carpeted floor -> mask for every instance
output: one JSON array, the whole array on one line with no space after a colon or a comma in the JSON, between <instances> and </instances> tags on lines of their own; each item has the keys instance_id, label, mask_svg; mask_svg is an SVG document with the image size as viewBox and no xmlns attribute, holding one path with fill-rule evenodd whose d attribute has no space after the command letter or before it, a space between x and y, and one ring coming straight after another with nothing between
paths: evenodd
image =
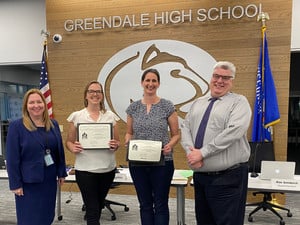
<instances>
[{"instance_id":1,"label":"carpeted floor","mask_svg":"<svg viewBox=\"0 0 300 225\"><path fill-rule=\"evenodd\" d=\"M112 207L116 213L116 220L112 221L110 212L106 209L103 210L101 221L101 225L140 225L138 203L135 195L123 195L109 194L108 199L125 203L129 207L129 211L124 211L124 207L118 206L112 206ZM59 221L57 217L55 219L53 225L85 225L85 221L83 219L84 213L82 210L82 203L80 194L77 192L69 193L71 192L62 192L61 198L62 200L62 214L63 218ZM0 225L15 225L16 223L14 200L14 196L8 189L7 180L0 180ZM300 194L286 194L286 207L290 207L293 216L288 218L285 211L278 211L284 218L286 225L300 225ZM247 207L244 225L279 225L279 219L269 211L265 211L261 210L254 215L254 222L248 222L247 214L254 208L252 207ZM196 225L194 213L194 201L191 199L186 199L185 204L185 221L186 225ZM171 198L169 203L170 209L170 225L176 225L176 199ZM65 203L69 200L72 200L68 203Z\"/></svg>"}]
</instances>

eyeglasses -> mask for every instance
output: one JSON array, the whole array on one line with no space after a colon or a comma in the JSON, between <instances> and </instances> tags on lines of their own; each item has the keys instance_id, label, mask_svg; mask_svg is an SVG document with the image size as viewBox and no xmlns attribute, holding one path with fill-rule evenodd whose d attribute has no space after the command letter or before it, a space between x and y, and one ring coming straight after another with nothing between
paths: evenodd
<instances>
[{"instance_id":1,"label":"eyeglasses","mask_svg":"<svg viewBox=\"0 0 300 225\"><path fill-rule=\"evenodd\" d=\"M88 90L87 93L90 94L100 94L104 92L101 90Z\"/></svg>"},{"instance_id":2,"label":"eyeglasses","mask_svg":"<svg viewBox=\"0 0 300 225\"><path fill-rule=\"evenodd\" d=\"M224 76L217 74L213 74L213 78L216 80L219 80L220 77L223 81L228 81L234 78L232 77L234 76Z\"/></svg>"}]
</instances>

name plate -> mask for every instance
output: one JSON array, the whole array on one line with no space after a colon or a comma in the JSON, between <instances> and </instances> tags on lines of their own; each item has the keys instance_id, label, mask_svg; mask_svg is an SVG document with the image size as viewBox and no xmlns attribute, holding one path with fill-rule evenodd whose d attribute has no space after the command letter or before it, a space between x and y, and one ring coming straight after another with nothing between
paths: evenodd
<instances>
[{"instance_id":1,"label":"name plate","mask_svg":"<svg viewBox=\"0 0 300 225\"><path fill-rule=\"evenodd\" d=\"M146 162L159 162L161 158L162 145L161 141L141 140L130 140L129 144L128 153L128 159L129 161Z\"/></svg>"},{"instance_id":2,"label":"name plate","mask_svg":"<svg viewBox=\"0 0 300 225\"><path fill-rule=\"evenodd\" d=\"M271 179L272 188L288 190L294 191L292 190L299 191L300 187L300 180L286 179Z\"/></svg>"}]
</instances>

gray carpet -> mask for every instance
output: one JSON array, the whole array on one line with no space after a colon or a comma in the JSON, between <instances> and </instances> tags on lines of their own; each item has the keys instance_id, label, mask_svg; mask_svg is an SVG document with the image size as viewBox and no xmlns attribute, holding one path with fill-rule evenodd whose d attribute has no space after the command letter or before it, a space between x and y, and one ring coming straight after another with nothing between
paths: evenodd
<instances>
[{"instance_id":1,"label":"gray carpet","mask_svg":"<svg viewBox=\"0 0 300 225\"><path fill-rule=\"evenodd\" d=\"M118 206L112 206L112 207L116 213L116 220L112 221L110 212L106 209L103 210L101 221L101 225L125 225L123 224L132 225L140 225L139 217L138 204L136 196L130 195L121 195L109 194L108 199L125 203L129 208L128 212L124 212L124 207ZM84 213L81 209L82 205L81 196L76 192L71 193L67 192L62 192L62 213L63 217L60 222L56 216L53 225L85 225L85 221L83 219ZM0 225L15 225L16 223L14 200L14 196L8 189L8 185L7 180L0 180ZM293 216L288 218L285 211L278 211L284 218L286 225L300 225L300 194L287 194L286 201L287 199L286 207L290 207ZM263 211L261 210L254 215L254 222L248 222L247 216L249 211L253 209L253 207L247 207L247 209L244 225L279 225L279 219L269 211ZM194 213L194 201L191 199L186 199L185 204L185 219L186 225L196 225ZM176 225L176 199L170 198L170 225ZM71 202L67 203L65 202L71 198Z\"/></svg>"}]
</instances>

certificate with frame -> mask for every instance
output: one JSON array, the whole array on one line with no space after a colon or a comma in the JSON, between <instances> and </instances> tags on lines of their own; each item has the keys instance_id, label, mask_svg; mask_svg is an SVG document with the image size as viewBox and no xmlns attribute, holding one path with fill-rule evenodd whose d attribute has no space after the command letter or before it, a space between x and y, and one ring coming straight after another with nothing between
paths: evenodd
<instances>
[{"instance_id":1,"label":"certificate with frame","mask_svg":"<svg viewBox=\"0 0 300 225\"><path fill-rule=\"evenodd\" d=\"M128 159L129 161L140 162L159 162L161 161L162 149L162 143L161 141L141 140L130 140L128 150Z\"/></svg>"},{"instance_id":2,"label":"certificate with frame","mask_svg":"<svg viewBox=\"0 0 300 225\"><path fill-rule=\"evenodd\" d=\"M111 140L113 135L113 132L112 127L113 129L112 123L79 123L77 126L77 138L80 143L85 150L106 150L110 149L108 142Z\"/></svg>"}]
</instances>

